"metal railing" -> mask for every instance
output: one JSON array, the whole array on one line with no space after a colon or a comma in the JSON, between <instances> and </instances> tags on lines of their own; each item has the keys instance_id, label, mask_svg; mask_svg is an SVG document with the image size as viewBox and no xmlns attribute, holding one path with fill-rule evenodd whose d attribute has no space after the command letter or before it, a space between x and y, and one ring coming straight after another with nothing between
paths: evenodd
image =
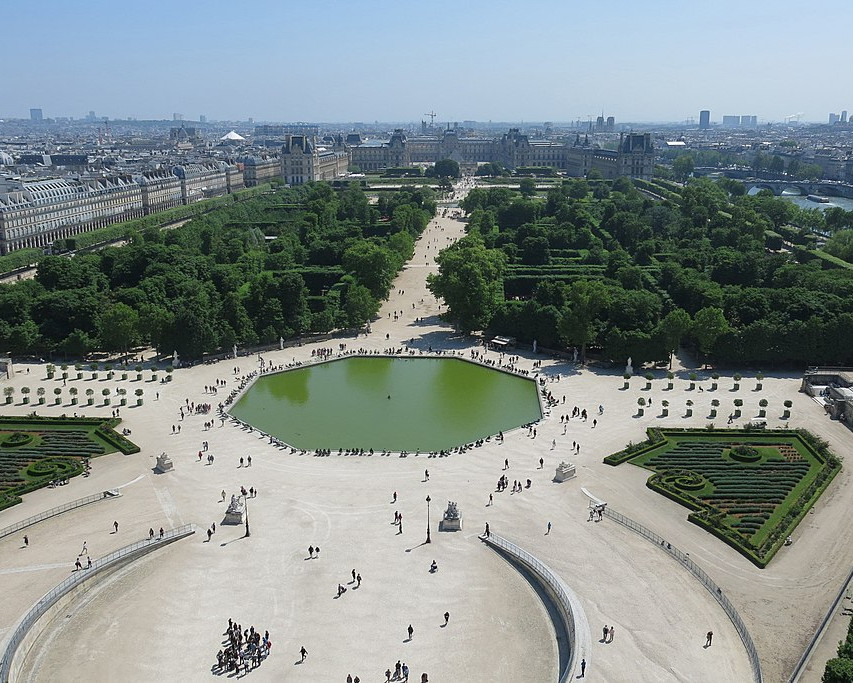
<instances>
[{"instance_id":1,"label":"metal railing","mask_svg":"<svg viewBox=\"0 0 853 683\"><path fill-rule=\"evenodd\" d=\"M838 606L841 602L851 581L853 581L853 569L851 569L834 600L801 656L788 680L788 683L794 683L798 681L810 659L812 654L818 643L821 639Z\"/></svg>"},{"instance_id":2,"label":"metal railing","mask_svg":"<svg viewBox=\"0 0 853 683\"><path fill-rule=\"evenodd\" d=\"M75 588L104 570L136 554L142 554L157 547L166 545L195 532L194 526L190 524L166 531L162 538L144 539L119 549L93 562L91 567L76 571L46 594L31 608L17 624L6 642L0 662L0 683L9 683L13 658L19 646L34 623L48 611L56 602Z\"/></svg>"},{"instance_id":3,"label":"metal railing","mask_svg":"<svg viewBox=\"0 0 853 683\"><path fill-rule=\"evenodd\" d=\"M558 603L557 608L563 619L566 632L569 638L568 649L568 659L564 669L560 672L559 683L567 683L572 677L576 663L580 661L577 655L582 648L579 643L581 639L579 632L584 626L578 627L576 620L580 619L585 625L586 619L580 615L576 615L572 604L573 600L565 583L553 570L537 558L513 543L498 535L491 533L482 539L488 544L496 547L519 560L533 572L538 578L556 597ZM589 652L584 652L584 656L589 656ZM585 649L589 650L589 643Z\"/></svg>"},{"instance_id":4,"label":"metal railing","mask_svg":"<svg viewBox=\"0 0 853 683\"><path fill-rule=\"evenodd\" d=\"M122 494L117 490L109 490L101 493L95 494L66 503L60 506L54 507L20 521L16 523L0 529L0 539L9 535L17 532L27 527L52 517L66 512L98 501L116 498Z\"/></svg>"},{"instance_id":5,"label":"metal railing","mask_svg":"<svg viewBox=\"0 0 853 683\"><path fill-rule=\"evenodd\" d=\"M663 538L642 525L614 510L609 505L604 508L604 515L610 518L644 537L662 549L675 559L698 579L715 598L729 617L742 641L750 661L754 679L756 683L763 683L760 660L755 646L746 626L739 615L736 609L717 584L690 558L689 554L681 551Z\"/></svg>"}]
</instances>

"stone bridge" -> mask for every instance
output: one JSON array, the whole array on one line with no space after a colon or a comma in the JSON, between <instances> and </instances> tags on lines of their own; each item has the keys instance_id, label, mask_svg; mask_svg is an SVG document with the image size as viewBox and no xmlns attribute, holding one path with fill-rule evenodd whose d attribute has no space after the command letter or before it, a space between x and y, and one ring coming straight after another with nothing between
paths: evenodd
<instances>
[{"instance_id":1,"label":"stone bridge","mask_svg":"<svg viewBox=\"0 0 853 683\"><path fill-rule=\"evenodd\" d=\"M741 181L748 191L754 188L771 190L775 196L785 193L790 194L795 192L801 195L818 195L823 196L853 198L853 185L845 183L829 181L800 181L778 180L745 179Z\"/></svg>"}]
</instances>

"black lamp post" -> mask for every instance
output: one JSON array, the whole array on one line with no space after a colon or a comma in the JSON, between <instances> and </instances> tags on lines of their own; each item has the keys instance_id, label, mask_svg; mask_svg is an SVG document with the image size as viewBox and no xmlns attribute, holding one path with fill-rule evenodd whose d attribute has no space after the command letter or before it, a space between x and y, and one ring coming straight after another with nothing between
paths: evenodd
<instances>
[{"instance_id":1,"label":"black lamp post","mask_svg":"<svg viewBox=\"0 0 853 683\"><path fill-rule=\"evenodd\" d=\"M426 539L425 543L431 543L430 530L430 512L429 508L431 499L428 494L426 498L427 508L427 518Z\"/></svg>"},{"instance_id":2,"label":"black lamp post","mask_svg":"<svg viewBox=\"0 0 853 683\"><path fill-rule=\"evenodd\" d=\"M248 494L244 494L244 498L245 510L244 509L245 517L245 537L249 537L250 535L249 521L248 508Z\"/></svg>"}]
</instances>

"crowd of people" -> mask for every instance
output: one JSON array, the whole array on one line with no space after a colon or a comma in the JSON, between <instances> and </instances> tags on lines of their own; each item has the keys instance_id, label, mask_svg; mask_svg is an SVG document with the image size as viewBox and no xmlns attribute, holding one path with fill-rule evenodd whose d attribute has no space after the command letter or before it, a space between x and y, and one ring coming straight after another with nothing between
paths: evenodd
<instances>
[{"instance_id":1,"label":"crowd of people","mask_svg":"<svg viewBox=\"0 0 853 683\"><path fill-rule=\"evenodd\" d=\"M228 627L224 634L226 638L223 643L224 647L218 651L216 656L217 662L214 668L215 673L223 674L229 672L233 672L238 676L242 673L247 673L252 669L257 667L269 656L272 644L267 630L263 635L252 626L244 631L241 625L229 618Z\"/></svg>"}]
</instances>

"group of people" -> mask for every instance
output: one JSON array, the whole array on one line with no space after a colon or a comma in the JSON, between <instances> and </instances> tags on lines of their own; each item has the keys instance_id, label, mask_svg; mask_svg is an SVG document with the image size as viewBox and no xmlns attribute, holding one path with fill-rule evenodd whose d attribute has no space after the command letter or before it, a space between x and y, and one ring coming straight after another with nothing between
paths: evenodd
<instances>
[{"instance_id":1,"label":"group of people","mask_svg":"<svg viewBox=\"0 0 853 683\"><path fill-rule=\"evenodd\" d=\"M232 670L239 676L241 672L247 673L252 668L260 666L262 660L269 656L272 644L267 630L262 637L260 632L255 630L253 626L244 631L240 625L229 618L226 632L227 642L226 646L217 652L217 673L224 673Z\"/></svg>"}]
</instances>

